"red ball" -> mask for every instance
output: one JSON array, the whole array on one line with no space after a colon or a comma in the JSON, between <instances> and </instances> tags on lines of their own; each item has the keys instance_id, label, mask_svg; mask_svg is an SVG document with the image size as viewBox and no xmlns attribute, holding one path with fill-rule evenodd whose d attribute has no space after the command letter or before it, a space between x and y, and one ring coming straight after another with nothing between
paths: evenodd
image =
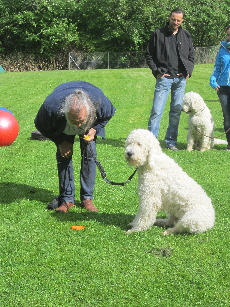
<instances>
[{"instance_id":1,"label":"red ball","mask_svg":"<svg viewBox=\"0 0 230 307\"><path fill-rule=\"evenodd\" d=\"M19 126L17 121L13 114L7 111L0 110L0 146L8 146L12 144L16 139L18 135L19 131Z\"/></svg>"}]
</instances>

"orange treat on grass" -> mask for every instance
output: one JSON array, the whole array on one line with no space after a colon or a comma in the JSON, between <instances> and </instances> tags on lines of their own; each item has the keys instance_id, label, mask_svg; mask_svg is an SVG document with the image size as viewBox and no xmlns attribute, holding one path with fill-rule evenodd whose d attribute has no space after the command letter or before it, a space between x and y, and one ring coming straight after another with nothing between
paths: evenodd
<instances>
[{"instance_id":1,"label":"orange treat on grass","mask_svg":"<svg viewBox=\"0 0 230 307\"><path fill-rule=\"evenodd\" d=\"M85 226L72 226L71 229L78 230L84 230L85 228Z\"/></svg>"}]
</instances>

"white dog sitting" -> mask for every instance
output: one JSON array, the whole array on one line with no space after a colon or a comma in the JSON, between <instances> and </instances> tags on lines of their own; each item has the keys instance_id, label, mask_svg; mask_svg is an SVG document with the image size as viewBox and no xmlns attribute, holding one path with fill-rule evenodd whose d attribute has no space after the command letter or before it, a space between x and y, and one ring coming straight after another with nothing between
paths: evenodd
<instances>
[{"instance_id":1,"label":"white dog sitting","mask_svg":"<svg viewBox=\"0 0 230 307\"><path fill-rule=\"evenodd\" d=\"M182 110L189 114L188 124L187 145L187 150L190 151L194 149L201 150L199 151L203 152L214 147L214 145L221 144L228 144L227 141L214 138L214 121L210 111L203 99L198 93L194 92L189 92L184 95L183 101L184 101Z\"/></svg>"},{"instance_id":2,"label":"white dog sitting","mask_svg":"<svg viewBox=\"0 0 230 307\"><path fill-rule=\"evenodd\" d=\"M139 209L131 225L133 227L127 233L147 230L153 225L166 227L170 227L162 233L165 235L179 233L201 233L213 227L215 218L215 213L210 199L200 185L187 175L177 163L171 158L162 152L159 142L150 131L143 129L132 130L126 141L125 148L125 158L129 165L137 166L138 172L138 179ZM165 219L156 219L158 211L163 211L170 215Z\"/></svg>"}]
</instances>

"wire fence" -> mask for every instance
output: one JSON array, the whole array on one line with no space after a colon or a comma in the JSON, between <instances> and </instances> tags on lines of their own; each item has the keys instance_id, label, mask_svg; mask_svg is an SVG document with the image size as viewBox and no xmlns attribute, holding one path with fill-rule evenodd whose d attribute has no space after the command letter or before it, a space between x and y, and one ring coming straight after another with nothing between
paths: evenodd
<instances>
[{"instance_id":1,"label":"wire fence","mask_svg":"<svg viewBox=\"0 0 230 307\"><path fill-rule=\"evenodd\" d=\"M137 51L130 52L94 52L90 53L76 52L61 53L54 57L47 59L37 57L33 55L24 54L20 53L7 55L0 55L0 64L4 69L5 71L14 72L20 71L65 70L77 70L100 69L114 69L137 68L143 68L148 67L145 58L145 52ZM195 50L196 54L195 59L195 64L210 64L215 62L215 59L219 46L212 46L208 47L196 47Z\"/></svg>"},{"instance_id":2,"label":"wire fence","mask_svg":"<svg viewBox=\"0 0 230 307\"><path fill-rule=\"evenodd\" d=\"M145 59L144 52L139 52L134 52L96 52L92 53L70 52L69 55L69 70L76 69L117 69L132 68L136 68L147 67Z\"/></svg>"},{"instance_id":3,"label":"wire fence","mask_svg":"<svg viewBox=\"0 0 230 307\"><path fill-rule=\"evenodd\" d=\"M119 52L115 53L111 52L96 52L92 53L70 52L69 55L69 70L80 69L113 69L136 68L143 68L148 67L146 63L145 56L144 52ZM195 64L203 64L214 63L215 59L219 46L212 46L208 47L199 47L195 48Z\"/></svg>"}]
</instances>

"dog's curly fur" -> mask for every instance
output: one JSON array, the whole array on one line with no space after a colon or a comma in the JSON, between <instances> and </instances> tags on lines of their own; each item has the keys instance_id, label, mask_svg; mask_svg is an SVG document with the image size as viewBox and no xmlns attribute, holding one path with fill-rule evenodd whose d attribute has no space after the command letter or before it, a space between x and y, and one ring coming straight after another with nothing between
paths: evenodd
<instances>
[{"instance_id":1,"label":"dog's curly fur","mask_svg":"<svg viewBox=\"0 0 230 307\"><path fill-rule=\"evenodd\" d=\"M129 165L137 166L138 172L138 179L139 209L131 225L133 227L127 233L147 230L153 225L170 227L162 233L165 235L179 233L201 233L213 227L215 218L215 213L210 199L200 185L187 175L177 163L171 158L162 152L159 142L150 131L143 129L136 129L131 132L126 140L125 149L125 158ZM162 210L169 215L167 219L156 219L157 213Z\"/></svg>"},{"instance_id":2,"label":"dog's curly fur","mask_svg":"<svg viewBox=\"0 0 230 307\"><path fill-rule=\"evenodd\" d=\"M222 140L214 138L214 121L210 111L203 99L198 93L192 91L185 94L183 98L183 105L182 110L189 114L188 124L187 145L187 150L191 151L194 149L199 150L203 152L214 147L214 145L219 144L227 144L227 141Z\"/></svg>"}]
</instances>

